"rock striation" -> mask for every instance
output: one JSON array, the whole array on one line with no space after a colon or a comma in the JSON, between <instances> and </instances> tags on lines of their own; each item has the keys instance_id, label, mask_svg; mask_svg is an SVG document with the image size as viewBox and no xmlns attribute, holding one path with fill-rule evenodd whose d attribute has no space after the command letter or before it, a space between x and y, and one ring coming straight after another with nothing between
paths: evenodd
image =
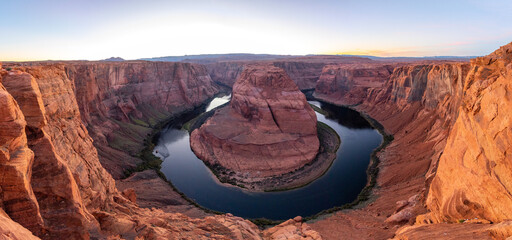
<instances>
[{"instance_id":1,"label":"rock striation","mask_svg":"<svg viewBox=\"0 0 512 240\"><path fill-rule=\"evenodd\" d=\"M446 144L446 139L455 121L463 92L463 88L470 64L461 62L423 62L396 64L389 77L381 86L366 87L357 83L357 78L348 78L344 84L352 85L353 89L341 85L338 92L315 90L315 96L325 101L343 105L359 104L353 107L379 121L387 132L394 136L394 140L383 150L376 154L380 161L377 182L379 189L374 191L380 198L362 210L338 214L313 224L313 228L326 238L339 239L355 238L366 239L370 238L385 239L392 237L395 230L388 225L400 225L414 222L416 216L425 212L424 205L426 190L436 173L438 160ZM363 224L366 226L364 231L353 231ZM344 229L344 234L337 233L340 228ZM318 85L324 79L330 78L321 76ZM369 67L362 65L361 70ZM349 96L357 96L355 99ZM413 195L415 200L411 202ZM336 224L341 222L343 226Z\"/></svg>"},{"instance_id":2,"label":"rock striation","mask_svg":"<svg viewBox=\"0 0 512 240\"><path fill-rule=\"evenodd\" d=\"M342 100L345 104L350 105L359 104L365 100L367 90L371 88L382 88L389 79L394 67L390 65L376 64L359 64L357 65L329 65L323 68L320 78L316 83L315 92L315 96L319 98L334 99Z\"/></svg>"},{"instance_id":3,"label":"rock striation","mask_svg":"<svg viewBox=\"0 0 512 240\"><path fill-rule=\"evenodd\" d=\"M218 61L213 63L209 63L205 65L212 80L217 83L232 88L235 82L243 71L245 66L255 64L266 64L281 68L285 71L292 80L296 83L301 91L314 89L322 73L323 68L327 65L350 66L357 66L367 64L376 63L368 58L337 56L309 56L307 57L291 57L281 60L251 61L247 60L229 61Z\"/></svg>"},{"instance_id":4,"label":"rock striation","mask_svg":"<svg viewBox=\"0 0 512 240\"><path fill-rule=\"evenodd\" d=\"M83 122L90 132L101 159L102 164L116 179L123 176L123 170L134 166L141 161L134 157L139 154L144 145L143 141L156 125L170 118L200 105L206 100L214 96L219 91L210 78L205 68L201 65L185 63L147 62L123 62L79 63L63 66L64 73L74 84L77 101Z\"/></svg>"},{"instance_id":5,"label":"rock striation","mask_svg":"<svg viewBox=\"0 0 512 240\"><path fill-rule=\"evenodd\" d=\"M17 103L2 85L0 85L0 167L0 205L8 216L34 233L39 234L43 232L43 220L40 213L38 203L31 186L32 166L34 159L34 152L28 148L27 139L25 132L26 123L25 118Z\"/></svg>"},{"instance_id":6,"label":"rock striation","mask_svg":"<svg viewBox=\"0 0 512 240\"><path fill-rule=\"evenodd\" d=\"M512 42L487 56L471 60L471 68L467 77L459 113L451 132L448 137L447 143L439 162L439 167L430 187L426 203L431 214L419 217L418 222L456 222L462 219L483 219L493 222L500 222L511 218L512 214L512 150L512 121L510 115L512 111Z\"/></svg>"},{"instance_id":7,"label":"rock striation","mask_svg":"<svg viewBox=\"0 0 512 240\"><path fill-rule=\"evenodd\" d=\"M198 157L211 165L218 165L249 177L269 177L293 171L312 161L318 152L319 146L316 115L298 88L282 69L265 65L247 66L234 85L231 102L229 106L218 111L198 129L194 130L191 135L191 147Z\"/></svg>"}]
</instances>

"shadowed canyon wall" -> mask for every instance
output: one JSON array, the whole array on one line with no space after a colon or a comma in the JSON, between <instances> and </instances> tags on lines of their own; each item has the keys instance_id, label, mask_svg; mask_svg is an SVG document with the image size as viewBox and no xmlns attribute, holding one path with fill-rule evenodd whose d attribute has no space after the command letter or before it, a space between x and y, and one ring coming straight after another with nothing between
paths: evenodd
<instances>
[{"instance_id":1,"label":"shadowed canyon wall","mask_svg":"<svg viewBox=\"0 0 512 240\"><path fill-rule=\"evenodd\" d=\"M200 65L185 63L138 62L125 62L121 63L93 63L73 64L64 66L65 72L73 82L78 104L84 123L90 131L104 167L116 178L123 177L123 170L134 166L141 161L136 157L143 147L143 142L155 126L173 116L192 109L218 93L217 87L213 84L204 67Z\"/></svg>"}]
</instances>

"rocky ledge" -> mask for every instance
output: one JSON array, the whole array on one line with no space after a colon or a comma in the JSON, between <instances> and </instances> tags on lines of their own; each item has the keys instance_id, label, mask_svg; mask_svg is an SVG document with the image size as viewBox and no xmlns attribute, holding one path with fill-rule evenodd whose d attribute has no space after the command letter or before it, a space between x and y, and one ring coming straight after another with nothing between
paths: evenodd
<instances>
[{"instance_id":1,"label":"rocky ledge","mask_svg":"<svg viewBox=\"0 0 512 240\"><path fill-rule=\"evenodd\" d=\"M294 171L311 162L316 157L319 150L319 141L317 133L317 121L314 111L296 85L282 69L271 66L254 65L247 67L238 79L234 86L232 99L230 105L219 110L198 129L194 130L191 135L191 147L198 157L211 166L219 166L225 169L231 170L236 174L247 179L258 179L276 176Z\"/></svg>"}]
</instances>

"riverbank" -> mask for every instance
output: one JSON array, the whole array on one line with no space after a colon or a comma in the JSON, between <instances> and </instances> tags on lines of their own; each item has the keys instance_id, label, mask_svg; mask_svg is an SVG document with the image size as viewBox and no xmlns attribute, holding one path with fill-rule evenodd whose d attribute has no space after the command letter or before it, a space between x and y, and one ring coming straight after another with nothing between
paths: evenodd
<instances>
[{"instance_id":1,"label":"riverbank","mask_svg":"<svg viewBox=\"0 0 512 240\"><path fill-rule=\"evenodd\" d=\"M317 127L318 136L320 141L320 149L315 159L311 162L292 172L276 176L261 178L248 178L244 174L240 174L225 168L217 164L213 165L204 162L219 181L220 183L227 184L242 188L248 191L257 192L265 192L284 191L299 188L307 185L325 174L336 158L336 154L341 142L340 136L330 127L326 124L318 122ZM208 112L201 114L183 125L183 128L187 130L191 133L194 129L198 128L209 118L214 115L216 110L223 108L227 103ZM314 109L323 115L325 112L318 108Z\"/></svg>"},{"instance_id":2,"label":"riverbank","mask_svg":"<svg viewBox=\"0 0 512 240\"><path fill-rule=\"evenodd\" d=\"M365 113L357 110L356 105L342 105L331 102L321 99L312 97L307 100L313 100L333 105L337 107L342 107L350 109L357 112L375 129L382 135L383 139L381 144L377 148L372 151L370 158L370 162L366 171L367 173L367 184L361 191L357 197L353 202L349 203L339 206L327 209L312 216L305 217L306 221L314 220L322 216L324 216L343 210L363 207L364 205L368 204L372 197L373 190L377 184L377 179L379 172L379 166L380 160L378 156L379 152L384 150L394 140L394 136L388 133L385 129L383 125L376 120ZM315 106L314 110L315 109L322 109Z\"/></svg>"}]
</instances>

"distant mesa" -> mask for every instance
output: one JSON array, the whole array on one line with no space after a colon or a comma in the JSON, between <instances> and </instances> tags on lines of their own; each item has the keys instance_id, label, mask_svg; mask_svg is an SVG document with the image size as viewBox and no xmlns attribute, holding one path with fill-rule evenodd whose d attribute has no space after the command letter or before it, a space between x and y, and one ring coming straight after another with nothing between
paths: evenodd
<instances>
[{"instance_id":1,"label":"distant mesa","mask_svg":"<svg viewBox=\"0 0 512 240\"><path fill-rule=\"evenodd\" d=\"M113 62L124 61L126 60L120 57L111 57L103 60L100 61Z\"/></svg>"},{"instance_id":2,"label":"distant mesa","mask_svg":"<svg viewBox=\"0 0 512 240\"><path fill-rule=\"evenodd\" d=\"M294 171L311 162L317 155L319 148L319 141L317 133L317 121L315 113L308 103L304 95L283 69L268 65L250 65L242 72L233 87L232 99L229 106L220 109L198 129L194 130L191 135L191 147L198 157L211 166L219 166L250 178L262 178L274 176Z\"/></svg>"}]
</instances>

